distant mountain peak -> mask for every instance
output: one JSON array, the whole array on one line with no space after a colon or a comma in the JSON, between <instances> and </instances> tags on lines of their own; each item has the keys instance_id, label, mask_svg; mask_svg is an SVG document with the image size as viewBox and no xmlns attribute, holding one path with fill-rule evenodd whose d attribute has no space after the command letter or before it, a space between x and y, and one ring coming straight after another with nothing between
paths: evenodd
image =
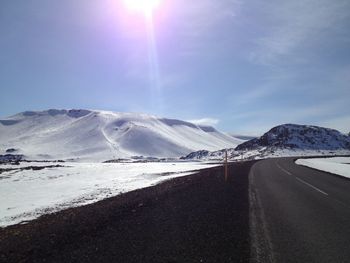
<instances>
[{"instance_id":1,"label":"distant mountain peak","mask_svg":"<svg viewBox=\"0 0 350 263\"><path fill-rule=\"evenodd\" d=\"M285 124L274 127L261 137L248 141L236 147L236 150L250 150L257 149L261 147L269 147L308 150L327 150L350 149L350 141L348 137L336 130L317 126L293 124Z\"/></svg>"},{"instance_id":2,"label":"distant mountain peak","mask_svg":"<svg viewBox=\"0 0 350 263\"><path fill-rule=\"evenodd\" d=\"M287 124L282 124L271 129L262 136L242 143L235 148L224 149L216 151L196 151L182 157L182 159L193 160L223 160L225 151L227 151L228 155L231 160L251 159L256 159L272 157L295 156L323 155L346 154L350 154L350 137L336 130L332 129L309 125Z\"/></svg>"}]
</instances>

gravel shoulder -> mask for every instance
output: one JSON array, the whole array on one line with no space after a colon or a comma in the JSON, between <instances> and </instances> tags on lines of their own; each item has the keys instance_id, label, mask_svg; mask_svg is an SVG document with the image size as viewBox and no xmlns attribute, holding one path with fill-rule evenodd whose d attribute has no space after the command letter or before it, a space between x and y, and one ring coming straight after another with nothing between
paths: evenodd
<instances>
[{"instance_id":1,"label":"gravel shoulder","mask_svg":"<svg viewBox=\"0 0 350 263\"><path fill-rule=\"evenodd\" d=\"M252 162L230 164L229 171L229 179L225 183L222 167L206 169L194 175L173 179L158 185L130 192L89 205L62 211L54 214L43 216L25 225L16 225L0 229L0 262L248 262L250 253L249 222L248 175Z\"/></svg>"}]
</instances>

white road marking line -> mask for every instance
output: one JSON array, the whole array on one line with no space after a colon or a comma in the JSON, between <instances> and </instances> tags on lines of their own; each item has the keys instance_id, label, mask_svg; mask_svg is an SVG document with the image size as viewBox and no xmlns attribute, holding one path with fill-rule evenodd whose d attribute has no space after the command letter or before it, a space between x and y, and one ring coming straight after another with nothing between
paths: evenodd
<instances>
[{"instance_id":1,"label":"white road marking line","mask_svg":"<svg viewBox=\"0 0 350 263\"><path fill-rule=\"evenodd\" d=\"M295 177L297 180L308 186L321 193L327 196L329 195L327 193L312 185L297 177Z\"/></svg>"},{"instance_id":2,"label":"white road marking line","mask_svg":"<svg viewBox=\"0 0 350 263\"><path fill-rule=\"evenodd\" d=\"M278 164L277 165L280 170L281 168L281 170L289 175L293 175L291 173L283 168Z\"/></svg>"}]
</instances>

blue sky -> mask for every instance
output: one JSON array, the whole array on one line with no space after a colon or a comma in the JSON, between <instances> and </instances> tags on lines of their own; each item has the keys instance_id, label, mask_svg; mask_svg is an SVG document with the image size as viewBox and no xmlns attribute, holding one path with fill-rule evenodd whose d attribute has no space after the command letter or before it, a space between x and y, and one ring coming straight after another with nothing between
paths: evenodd
<instances>
[{"instance_id":1,"label":"blue sky","mask_svg":"<svg viewBox=\"0 0 350 263\"><path fill-rule=\"evenodd\" d=\"M255 0L163 0L153 14L152 20L139 13L127 9L122 0L63 0L57 1L35 0L2 1L0 11L0 106L0 116L4 117L25 110L39 110L51 108L82 108L121 111L142 112L214 125L221 130L254 135L260 134L273 126L284 123L314 124L338 129L344 132L350 132L350 2L346 0L261 1Z\"/></svg>"}]
</instances>

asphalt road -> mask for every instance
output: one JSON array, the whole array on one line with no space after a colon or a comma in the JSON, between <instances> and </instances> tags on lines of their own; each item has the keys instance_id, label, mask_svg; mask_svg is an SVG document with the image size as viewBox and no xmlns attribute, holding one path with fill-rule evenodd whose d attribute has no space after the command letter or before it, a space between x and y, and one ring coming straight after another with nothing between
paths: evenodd
<instances>
[{"instance_id":1,"label":"asphalt road","mask_svg":"<svg viewBox=\"0 0 350 263\"><path fill-rule=\"evenodd\" d=\"M350 262L350 180L296 165L290 157L252 162L230 164L228 181L224 180L223 167L207 169L193 175L174 179L152 187L141 189L85 206L66 210L50 215L44 216L25 225L17 225L0 229L0 262L223 262L275 262L279 263L288 262Z\"/></svg>"},{"instance_id":2,"label":"asphalt road","mask_svg":"<svg viewBox=\"0 0 350 263\"><path fill-rule=\"evenodd\" d=\"M252 168L249 175L250 185L250 213L251 251L251 262L350 262L350 180L294 164L292 157L266 160L257 162Z\"/></svg>"}]
</instances>

